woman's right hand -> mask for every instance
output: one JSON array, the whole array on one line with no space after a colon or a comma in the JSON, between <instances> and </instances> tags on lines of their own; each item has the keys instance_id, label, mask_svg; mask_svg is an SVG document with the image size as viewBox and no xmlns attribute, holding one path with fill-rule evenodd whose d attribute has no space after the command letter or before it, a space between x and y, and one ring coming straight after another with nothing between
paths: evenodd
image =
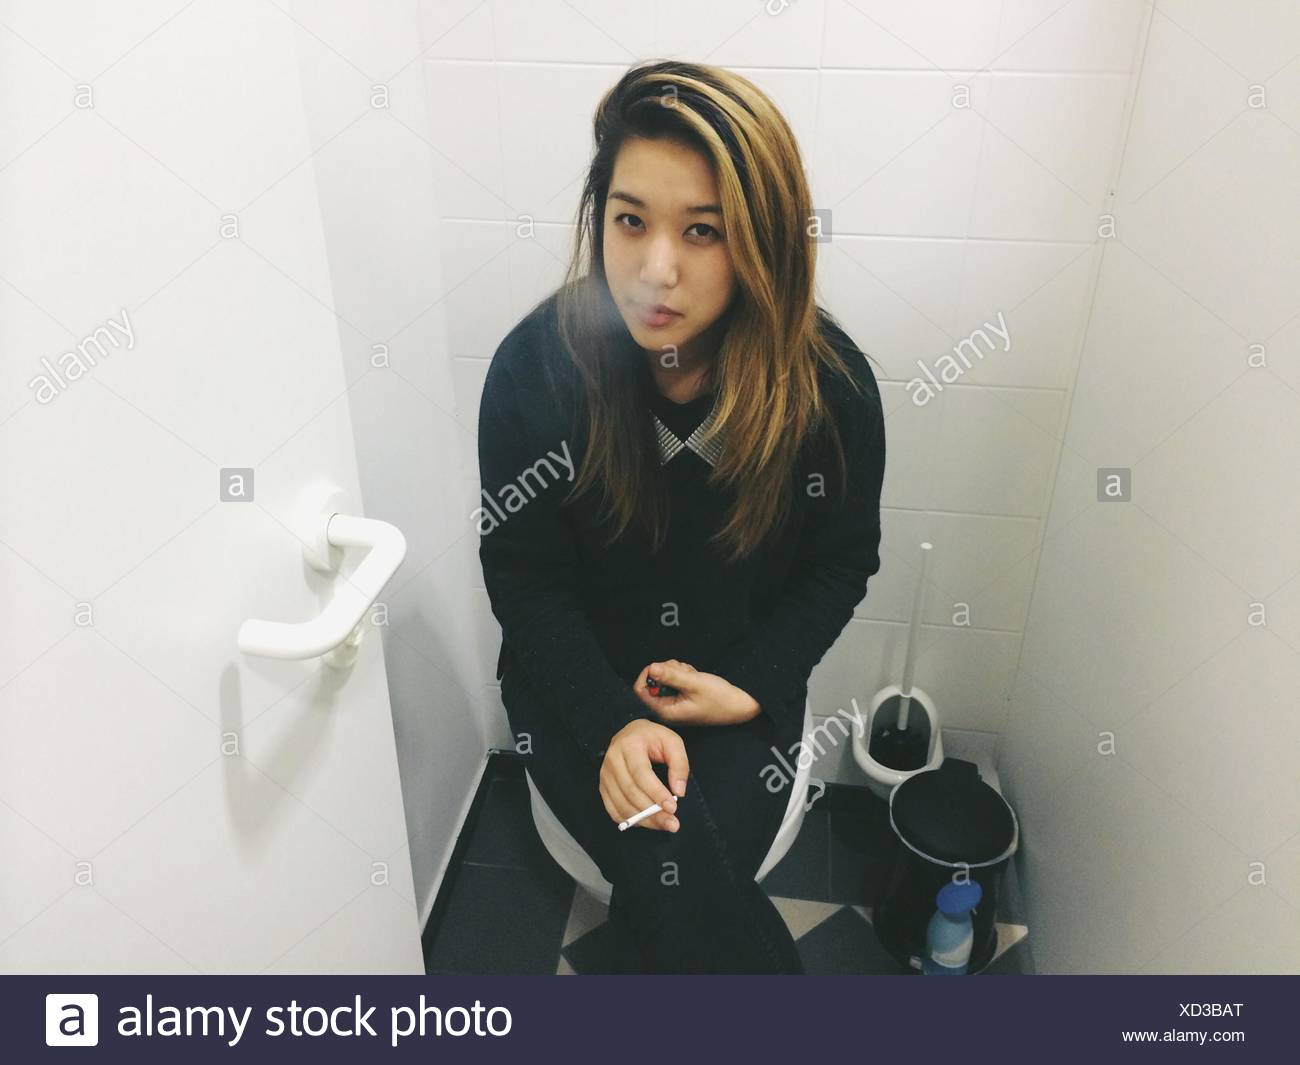
<instances>
[{"instance_id":1,"label":"woman's right hand","mask_svg":"<svg viewBox=\"0 0 1300 1065\"><path fill-rule=\"evenodd\" d=\"M644 719L636 719L625 726L610 739L600 771L600 793L607 812L618 824L656 802L664 808L633 826L669 831L677 831L676 796L684 796L689 767L684 742L678 733L663 725ZM672 791L659 779L652 767L653 763L666 764Z\"/></svg>"}]
</instances>

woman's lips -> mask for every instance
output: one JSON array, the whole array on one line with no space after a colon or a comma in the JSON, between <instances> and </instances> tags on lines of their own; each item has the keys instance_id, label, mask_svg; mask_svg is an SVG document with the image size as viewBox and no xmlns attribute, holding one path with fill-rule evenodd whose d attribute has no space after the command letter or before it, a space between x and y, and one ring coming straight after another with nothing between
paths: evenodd
<instances>
[{"instance_id":1,"label":"woman's lips","mask_svg":"<svg viewBox=\"0 0 1300 1065\"><path fill-rule=\"evenodd\" d=\"M634 304L637 316L647 327L655 328L663 326L681 317L679 312L665 312L655 310L642 304Z\"/></svg>"}]
</instances>

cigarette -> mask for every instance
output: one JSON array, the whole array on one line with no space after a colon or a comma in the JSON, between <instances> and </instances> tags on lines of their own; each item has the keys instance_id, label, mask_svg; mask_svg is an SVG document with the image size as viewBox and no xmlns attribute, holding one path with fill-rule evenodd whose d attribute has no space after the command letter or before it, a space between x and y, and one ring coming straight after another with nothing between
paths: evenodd
<instances>
[{"instance_id":1,"label":"cigarette","mask_svg":"<svg viewBox=\"0 0 1300 1065\"><path fill-rule=\"evenodd\" d=\"M661 804L655 803L633 815L631 817L620 823L618 827L619 831L623 831L636 824L655 813L660 812L662 808Z\"/></svg>"}]
</instances>

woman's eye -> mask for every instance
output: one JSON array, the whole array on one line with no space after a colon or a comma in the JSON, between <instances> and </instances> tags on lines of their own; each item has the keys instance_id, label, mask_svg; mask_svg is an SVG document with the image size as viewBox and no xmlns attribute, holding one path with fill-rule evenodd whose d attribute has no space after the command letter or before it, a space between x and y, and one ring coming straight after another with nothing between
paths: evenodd
<instances>
[{"instance_id":1,"label":"woman's eye","mask_svg":"<svg viewBox=\"0 0 1300 1065\"><path fill-rule=\"evenodd\" d=\"M721 237L720 232L710 225L703 223L696 223L686 229L688 234L693 230L700 229L707 231L696 235L704 238ZM634 228L643 221L638 216L628 213L621 213L616 215L614 221L618 223L629 219L625 224L630 228Z\"/></svg>"}]
</instances>

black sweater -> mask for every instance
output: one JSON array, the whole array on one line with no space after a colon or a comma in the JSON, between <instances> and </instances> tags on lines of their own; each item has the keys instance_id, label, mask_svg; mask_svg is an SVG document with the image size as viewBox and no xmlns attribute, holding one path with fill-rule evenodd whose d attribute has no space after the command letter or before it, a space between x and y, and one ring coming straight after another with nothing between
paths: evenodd
<instances>
[{"instance_id":1,"label":"black sweater","mask_svg":"<svg viewBox=\"0 0 1300 1065\"><path fill-rule=\"evenodd\" d=\"M824 432L807 438L794 475L793 512L779 538L733 565L707 539L722 525L728 499L704 482L711 468L690 434L712 411L714 392L677 405L655 388L648 366L641 378L647 419L660 418L661 476L668 478L671 503L667 540L653 555L648 534L633 525L608 549L602 544L608 530L597 524L599 491L588 491L573 504L560 506L581 467L586 428L581 378L559 342L553 294L509 331L492 358L482 393L478 422L480 560L491 607L504 632L496 676L516 668L546 710L565 723L589 758L599 763L611 737L632 719L658 720L631 689L645 665L673 657L720 676L752 695L786 737L802 723L809 675L848 622L879 567L879 500L885 460L884 419L877 386L867 360L844 333L823 317L823 329L862 387L860 395L823 367L822 384L845 451L849 496L840 506L838 464Z\"/></svg>"}]
</instances>

